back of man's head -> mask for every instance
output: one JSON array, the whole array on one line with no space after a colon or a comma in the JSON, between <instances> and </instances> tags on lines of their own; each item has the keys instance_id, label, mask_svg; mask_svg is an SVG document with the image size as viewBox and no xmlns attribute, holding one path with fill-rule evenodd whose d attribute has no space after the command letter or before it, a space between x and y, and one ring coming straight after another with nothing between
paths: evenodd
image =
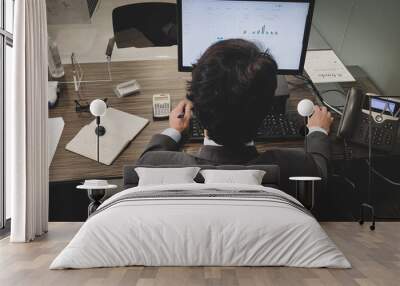
<instances>
[{"instance_id":1,"label":"back of man's head","mask_svg":"<svg viewBox=\"0 0 400 286\"><path fill-rule=\"evenodd\" d=\"M192 80L188 85L188 97L193 103L195 113L202 125L208 132L208 137L217 143L229 147L237 147L253 140L261 123L265 116L277 86L277 65L275 61L268 53L264 53L253 43L239 39L233 39L218 42L207 49L195 66L192 73Z\"/></svg>"}]
</instances>

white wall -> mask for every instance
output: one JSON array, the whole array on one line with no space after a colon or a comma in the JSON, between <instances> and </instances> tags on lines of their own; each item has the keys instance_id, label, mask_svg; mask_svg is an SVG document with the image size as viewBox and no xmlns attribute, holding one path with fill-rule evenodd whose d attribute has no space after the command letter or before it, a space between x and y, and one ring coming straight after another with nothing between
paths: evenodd
<instances>
[{"instance_id":1,"label":"white wall","mask_svg":"<svg viewBox=\"0 0 400 286\"><path fill-rule=\"evenodd\" d=\"M348 65L359 65L364 69L382 92L386 95L393 96L400 95L400 73L398 72L400 63L400 0L316 0L316 7L313 21L314 25L329 44L338 54L341 59Z\"/></svg>"}]
</instances>

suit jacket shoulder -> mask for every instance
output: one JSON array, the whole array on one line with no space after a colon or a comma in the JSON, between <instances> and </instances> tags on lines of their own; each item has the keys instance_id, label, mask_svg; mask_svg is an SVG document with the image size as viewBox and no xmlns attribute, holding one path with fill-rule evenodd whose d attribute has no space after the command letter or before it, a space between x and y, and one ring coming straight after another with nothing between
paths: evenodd
<instances>
[{"instance_id":1,"label":"suit jacket shoulder","mask_svg":"<svg viewBox=\"0 0 400 286\"><path fill-rule=\"evenodd\" d=\"M220 164L265 165L270 164L279 165L281 172L282 183L287 184L284 189L288 189L289 179L290 176L318 176L324 178L328 178L328 166L330 155L330 148L329 137L321 132L314 132L308 136L308 148L306 153L303 148L279 148L267 151L259 155L254 147L248 149L244 149L243 154L239 154L228 152L222 147L204 146L199 154L195 156L179 151L180 145L171 138L165 135L160 134L154 135L141 157L137 162L138 165L174 165L178 166L199 165L222 165Z\"/></svg>"},{"instance_id":2,"label":"suit jacket shoulder","mask_svg":"<svg viewBox=\"0 0 400 286\"><path fill-rule=\"evenodd\" d=\"M196 158L183 152L171 151L150 151L152 152L147 152L143 154L136 164L139 165L169 165L186 166L190 165L190 166L199 164Z\"/></svg>"}]
</instances>

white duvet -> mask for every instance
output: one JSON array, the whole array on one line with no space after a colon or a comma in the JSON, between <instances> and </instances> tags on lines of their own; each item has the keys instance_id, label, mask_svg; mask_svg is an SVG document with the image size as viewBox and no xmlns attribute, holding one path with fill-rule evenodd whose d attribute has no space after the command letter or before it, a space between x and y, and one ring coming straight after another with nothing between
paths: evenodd
<instances>
[{"instance_id":1,"label":"white duvet","mask_svg":"<svg viewBox=\"0 0 400 286\"><path fill-rule=\"evenodd\" d=\"M266 191L297 201L279 190L257 186L218 184L185 184L145 187L138 187L126 190L111 197L100 206L104 210L89 218L69 244L51 264L50 269L106 267L112 267L133 265L156 266L277 266L351 268L350 264L313 217L290 205L261 199L211 198L171 198L124 201L112 204L122 196L135 192L177 190L196 190L200 191L211 188L223 191L256 190Z\"/></svg>"}]
</instances>

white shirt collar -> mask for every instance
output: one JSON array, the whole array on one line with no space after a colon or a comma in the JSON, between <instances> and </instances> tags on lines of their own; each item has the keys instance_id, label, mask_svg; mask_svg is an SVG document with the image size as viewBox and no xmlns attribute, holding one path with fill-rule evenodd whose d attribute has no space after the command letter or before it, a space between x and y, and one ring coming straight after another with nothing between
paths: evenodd
<instances>
[{"instance_id":1,"label":"white shirt collar","mask_svg":"<svg viewBox=\"0 0 400 286\"><path fill-rule=\"evenodd\" d=\"M210 139L206 137L204 137L203 145L206 146L214 146L221 147L224 145L221 145ZM250 146L254 146L254 141L252 141L247 143L244 145L248 147Z\"/></svg>"}]
</instances>

